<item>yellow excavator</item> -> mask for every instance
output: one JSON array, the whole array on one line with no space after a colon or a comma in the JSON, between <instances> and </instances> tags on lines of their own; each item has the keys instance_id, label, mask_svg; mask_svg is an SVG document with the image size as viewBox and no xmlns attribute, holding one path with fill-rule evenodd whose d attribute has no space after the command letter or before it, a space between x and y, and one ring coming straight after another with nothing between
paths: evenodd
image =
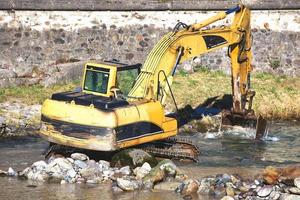
<instances>
[{"instance_id":1,"label":"yellow excavator","mask_svg":"<svg viewBox=\"0 0 300 200\"><path fill-rule=\"evenodd\" d=\"M172 32L168 33L159 41L148 55L144 64L129 65L114 60L110 61L90 61L85 64L81 90L53 94L51 98L43 102L40 135L52 144L98 151L114 151L135 146L141 147L157 155L178 158L186 158L195 160L199 151L192 142L182 138L176 137L178 129L176 118L165 115L164 109L166 98L170 95L174 101L171 85L178 65L186 60L228 46L228 55L231 60L232 84L232 92L233 104L231 110L223 113L223 126L236 125L250 121L257 129L256 134L258 139L264 133L266 126L266 121L260 117L257 119L252 109L252 102L255 92L250 89L250 73L252 69L250 14L250 10L241 4L233 8L222 12L197 24L189 25L180 22L175 27ZM231 13L236 13L231 25L212 28L207 27L215 22L223 19Z\"/></svg>"}]
</instances>

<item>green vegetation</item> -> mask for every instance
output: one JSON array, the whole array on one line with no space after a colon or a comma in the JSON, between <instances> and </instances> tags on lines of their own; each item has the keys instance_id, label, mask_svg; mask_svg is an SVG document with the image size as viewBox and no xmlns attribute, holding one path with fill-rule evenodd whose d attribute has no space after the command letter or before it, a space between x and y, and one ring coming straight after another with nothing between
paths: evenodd
<instances>
[{"instance_id":1,"label":"green vegetation","mask_svg":"<svg viewBox=\"0 0 300 200\"><path fill-rule=\"evenodd\" d=\"M50 97L52 93L66 91L70 90L74 90L75 88L80 86L80 82L79 81L75 81L72 83L64 84L60 84L49 87L46 88L40 85L26 86L21 86L6 88L1 88L0 91L0 102L9 101L13 102L16 101L20 101L26 104L30 105L37 104L41 104L46 98Z\"/></svg>"},{"instance_id":2,"label":"green vegetation","mask_svg":"<svg viewBox=\"0 0 300 200\"><path fill-rule=\"evenodd\" d=\"M257 73L252 75L252 87L256 92L253 104L255 111L267 118L288 119L295 118L300 119L300 78L295 78L283 76L277 76L266 73ZM210 72L207 70L200 70L192 74L187 74L182 71L179 72L175 78L172 88L179 107L181 108L189 104L194 107L198 106L204 102L209 98L217 96L220 100L224 94L231 94L231 78L220 71ZM0 102L9 101L20 101L27 104L34 104L41 103L53 93L58 92L72 90L80 85L79 80L72 83L57 85L45 88L39 85L31 86L12 87L5 89L0 89ZM173 103L169 98L168 104L172 108Z\"/></svg>"},{"instance_id":3,"label":"green vegetation","mask_svg":"<svg viewBox=\"0 0 300 200\"><path fill-rule=\"evenodd\" d=\"M252 75L252 87L256 92L256 96L254 97L253 106L256 113L268 118L285 119L300 118L300 95L300 78L295 78L283 76L277 76L266 73L257 73ZM231 94L231 77L226 75L222 71L210 72L201 70L195 73L187 75L182 72L174 79L173 90L177 102L180 108L184 107L185 105L190 104L193 108L203 103L209 98L217 96L221 100L224 94ZM173 102L169 100L170 108L173 104Z\"/></svg>"}]
</instances>

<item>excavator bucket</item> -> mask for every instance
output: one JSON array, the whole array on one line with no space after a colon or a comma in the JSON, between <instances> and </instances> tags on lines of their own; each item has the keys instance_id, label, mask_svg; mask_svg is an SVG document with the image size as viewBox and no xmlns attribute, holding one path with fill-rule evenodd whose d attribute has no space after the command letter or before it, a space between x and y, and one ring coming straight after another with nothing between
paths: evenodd
<instances>
[{"instance_id":1,"label":"excavator bucket","mask_svg":"<svg viewBox=\"0 0 300 200\"><path fill-rule=\"evenodd\" d=\"M255 130L255 139L258 140L262 139L265 135L267 131L267 120L260 116L256 117L254 113L249 113L246 115L241 114L233 113L229 111L223 111L222 114L222 120L221 129L224 130L233 129L238 126L247 129L251 129Z\"/></svg>"}]
</instances>

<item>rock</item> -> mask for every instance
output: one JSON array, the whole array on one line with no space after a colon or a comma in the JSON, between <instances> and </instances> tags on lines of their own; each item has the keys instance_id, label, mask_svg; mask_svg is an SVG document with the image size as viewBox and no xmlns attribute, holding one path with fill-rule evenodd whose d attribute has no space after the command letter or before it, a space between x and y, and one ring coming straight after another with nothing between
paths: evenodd
<instances>
[{"instance_id":1,"label":"rock","mask_svg":"<svg viewBox=\"0 0 300 200\"><path fill-rule=\"evenodd\" d=\"M276 191L272 191L270 195L270 199L274 200L278 200L280 197L280 193Z\"/></svg>"},{"instance_id":2,"label":"rock","mask_svg":"<svg viewBox=\"0 0 300 200\"><path fill-rule=\"evenodd\" d=\"M79 172L82 177L86 179L93 179L99 176L101 176L101 172L98 169L94 168L83 168L82 170L81 168Z\"/></svg>"},{"instance_id":3,"label":"rock","mask_svg":"<svg viewBox=\"0 0 300 200\"><path fill-rule=\"evenodd\" d=\"M74 163L74 159L68 157L67 160L71 163L73 164Z\"/></svg>"},{"instance_id":4,"label":"rock","mask_svg":"<svg viewBox=\"0 0 300 200\"><path fill-rule=\"evenodd\" d=\"M197 181L193 179L189 179L183 182L183 187L181 186L178 187L181 189L176 189L176 191L181 193L181 194L185 196L189 196L192 195L192 194L197 192L198 190L199 185Z\"/></svg>"},{"instance_id":5,"label":"rock","mask_svg":"<svg viewBox=\"0 0 300 200\"><path fill-rule=\"evenodd\" d=\"M166 159L162 161L158 164L158 165L160 169L165 171L167 175L173 176L174 177L176 175L177 167L171 160L167 159Z\"/></svg>"},{"instance_id":6,"label":"rock","mask_svg":"<svg viewBox=\"0 0 300 200\"><path fill-rule=\"evenodd\" d=\"M47 163L46 162L41 160L42 161L38 161L34 163L33 163L31 167L33 171L38 171L45 170L47 166Z\"/></svg>"},{"instance_id":7,"label":"rock","mask_svg":"<svg viewBox=\"0 0 300 200\"><path fill-rule=\"evenodd\" d=\"M85 179L81 177L77 177L79 178L76 178L76 182L79 183L84 183L85 181Z\"/></svg>"},{"instance_id":8,"label":"rock","mask_svg":"<svg viewBox=\"0 0 300 200\"><path fill-rule=\"evenodd\" d=\"M291 186L295 185L294 184L294 179L297 179L295 178L300 177L300 166L291 166L284 168L276 168L268 166L264 171L263 177L266 183L271 184L275 184L279 181Z\"/></svg>"},{"instance_id":9,"label":"rock","mask_svg":"<svg viewBox=\"0 0 300 200\"><path fill-rule=\"evenodd\" d=\"M226 196L226 192L225 188L222 184L218 186L215 186L214 191L213 191L215 196L217 197L221 197Z\"/></svg>"},{"instance_id":10,"label":"rock","mask_svg":"<svg viewBox=\"0 0 300 200\"><path fill-rule=\"evenodd\" d=\"M64 180L61 180L60 184L63 184L61 185L68 183Z\"/></svg>"},{"instance_id":11,"label":"rock","mask_svg":"<svg viewBox=\"0 0 300 200\"><path fill-rule=\"evenodd\" d=\"M112 166L120 167L125 166L129 166L133 169L139 166L141 166L146 162L148 162L152 167L156 165L157 163L157 159L148 153L140 149L125 149L115 154L112 158L112 163L111 161Z\"/></svg>"},{"instance_id":12,"label":"rock","mask_svg":"<svg viewBox=\"0 0 300 200\"><path fill-rule=\"evenodd\" d=\"M294 180L294 185L298 188L300 188L300 177L296 178Z\"/></svg>"},{"instance_id":13,"label":"rock","mask_svg":"<svg viewBox=\"0 0 300 200\"><path fill-rule=\"evenodd\" d=\"M17 176L18 174L13 168L9 167L7 173L8 176Z\"/></svg>"},{"instance_id":14,"label":"rock","mask_svg":"<svg viewBox=\"0 0 300 200\"><path fill-rule=\"evenodd\" d=\"M82 153L72 153L71 156L71 158L75 160L79 160L84 161L89 160L89 157L86 155Z\"/></svg>"},{"instance_id":15,"label":"rock","mask_svg":"<svg viewBox=\"0 0 300 200\"><path fill-rule=\"evenodd\" d=\"M74 163L74 165L80 169L84 169L88 167L88 165L83 161L79 160L75 160Z\"/></svg>"},{"instance_id":16,"label":"rock","mask_svg":"<svg viewBox=\"0 0 300 200\"><path fill-rule=\"evenodd\" d=\"M20 177L24 177L28 178L28 174L31 170L31 167L28 167L26 168L18 174Z\"/></svg>"},{"instance_id":17,"label":"rock","mask_svg":"<svg viewBox=\"0 0 300 200\"><path fill-rule=\"evenodd\" d=\"M227 196L232 196L232 198L235 194L234 189L231 187L226 187L226 192Z\"/></svg>"},{"instance_id":18,"label":"rock","mask_svg":"<svg viewBox=\"0 0 300 200\"><path fill-rule=\"evenodd\" d=\"M131 173L130 167L128 166L126 166L119 169L119 171L124 175L130 175Z\"/></svg>"},{"instance_id":19,"label":"rock","mask_svg":"<svg viewBox=\"0 0 300 200\"><path fill-rule=\"evenodd\" d=\"M91 179L86 181L86 183L91 184L99 184L102 180L103 179L99 177L95 177L97 178Z\"/></svg>"},{"instance_id":20,"label":"rock","mask_svg":"<svg viewBox=\"0 0 300 200\"><path fill-rule=\"evenodd\" d=\"M72 177L70 178L75 178L75 177L77 174L75 170L73 169L71 169L67 171L67 176Z\"/></svg>"},{"instance_id":21,"label":"rock","mask_svg":"<svg viewBox=\"0 0 300 200\"><path fill-rule=\"evenodd\" d=\"M293 194L300 195L300 189L297 187L291 187L293 188L289 188L289 192Z\"/></svg>"},{"instance_id":22,"label":"rock","mask_svg":"<svg viewBox=\"0 0 300 200\"><path fill-rule=\"evenodd\" d=\"M143 167L138 167L134 169L134 174L135 174L137 179L139 180L145 177L151 170L151 165L150 167L149 163L145 162L142 166Z\"/></svg>"},{"instance_id":23,"label":"rock","mask_svg":"<svg viewBox=\"0 0 300 200\"><path fill-rule=\"evenodd\" d=\"M0 170L0 177L3 176L7 176L7 172L2 170Z\"/></svg>"},{"instance_id":24,"label":"rock","mask_svg":"<svg viewBox=\"0 0 300 200\"><path fill-rule=\"evenodd\" d=\"M215 183L217 181L213 178L203 178L200 183L199 190L198 190L200 194L206 195L210 193L212 191L212 187Z\"/></svg>"},{"instance_id":25,"label":"rock","mask_svg":"<svg viewBox=\"0 0 300 200\"><path fill-rule=\"evenodd\" d=\"M48 166L46 172L49 173L52 178L59 179L63 179L65 175L64 172L59 166L60 165L55 165L51 167Z\"/></svg>"},{"instance_id":26,"label":"rock","mask_svg":"<svg viewBox=\"0 0 300 200\"><path fill-rule=\"evenodd\" d=\"M39 171L35 173L33 177L33 180L41 181L44 182L48 180L49 179L49 175L44 171Z\"/></svg>"},{"instance_id":27,"label":"rock","mask_svg":"<svg viewBox=\"0 0 300 200\"><path fill-rule=\"evenodd\" d=\"M153 188L154 184L155 184L161 181L168 175L172 176L173 177L175 176L177 172L181 173L180 171L172 161L168 159L166 159L161 161L153 168L152 168L150 172L143 178L143 182L146 188Z\"/></svg>"},{"instance_id":28,"label":"rock","mask_svg":"<svg viewBox=\"0 0 300 200\"><path fill-rule=\"evenodd\" d=\"M234 200L234 198L230 196L225 196L220 200Z\"/></svg>"},{"instance_id":29,"label":"rock","mask_svg":"<svg viewBox=\"0 0 300 200\"><path fill-rule=\"evenodd\" d=\"M109 162L104 160L100 160L98 163L100 164L98 164L101 171L104 171L109 169L110 167L110 163Z\"/></svg>"},{"instance_id":30,"label":"rock","mask_svg":"<svg viewBox=\"0 0 300 200\"><path fill-rule=\"evenodd\" d=\"M137 182L128 180L121 178L117 178L117 184L122 190L127 191L133 191L135 189L139 188L139 184L138 186Z\"/></svg>"},{"instance_id":31,"label":"rock","mask_svg":"<svg viewBox=\"0 0 300 200\"><path fill-rule=\"evenodd\" d=\"M280 198L280 199L285 200L300 200L300 196L299 195L287 194L283 194Z\"/></svg>"},{"instance_id":32,"label":"rock","mask_svg":"<svg viewBox=\"0 0 300 200\"><path fill-rule=\"evenodd\" d=\"M260 197L266 197L270 195L270 194L273 190L272 186L268 185L263 186L259 191L258 189L257 195Z\"/></svg>"},{"instance_id":33,"label":"rock","mask_svg":"<svg viewBox=\"0 0 300 200\"><path fill-rule=\"evenodd\" d=\"M107 179L111 177L114 173L115 172L110 169L109 169L107 170L106 170L102 172L104 177Z\"/></svg>"},{"instance_id":34,"label":"rock","mask_svg":"<svg viewBox=\"0 0 300 200\"><path fill-rule=\"evenodd\" d=\"M147 171L150 171L152 169L149 163L147 162L146 162L140 167Z\"/></svg>"},{"instance_id":35,"label":"rock","mask_svg":"<svg viewBox=\"0 0 300 200\"><path fill-rule=\"evenodd\" d=\"M57 165L64 171L66 171L73 168L72 163L69 162L68 159L64 158L56 158L47 166L50 167L56 165Z\"/></svg>"},{"instance_id":36,"label":"rock","mask_svg":"<svg viewBox=\"0 0 300 200\"><path fill-rule=\"evenodd\" d=\"M177 188L178 188L178 186L182 183L175 181L172 181L168 182L163 182L159 183L154 186L154 189L160 190L173 191Z\"/></svg>"}]
</instances>

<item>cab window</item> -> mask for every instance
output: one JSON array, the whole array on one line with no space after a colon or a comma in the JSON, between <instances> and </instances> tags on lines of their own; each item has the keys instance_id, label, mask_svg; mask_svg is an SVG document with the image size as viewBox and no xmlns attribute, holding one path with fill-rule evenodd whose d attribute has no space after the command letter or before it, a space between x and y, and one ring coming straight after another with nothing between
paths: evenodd
<instances>
[{"instance_id":1,"label":"cab window","mask_svg":"<svg viewBox=\"0 0 300 200\"><path fill-rule=\"evenodd\" d=\"M107 90L109 78L109 73L100 71L92 70L87 70L86 73L84 84L84 90L100 93L105 94L107 93Z\"/></svg>"}]
</instances>

